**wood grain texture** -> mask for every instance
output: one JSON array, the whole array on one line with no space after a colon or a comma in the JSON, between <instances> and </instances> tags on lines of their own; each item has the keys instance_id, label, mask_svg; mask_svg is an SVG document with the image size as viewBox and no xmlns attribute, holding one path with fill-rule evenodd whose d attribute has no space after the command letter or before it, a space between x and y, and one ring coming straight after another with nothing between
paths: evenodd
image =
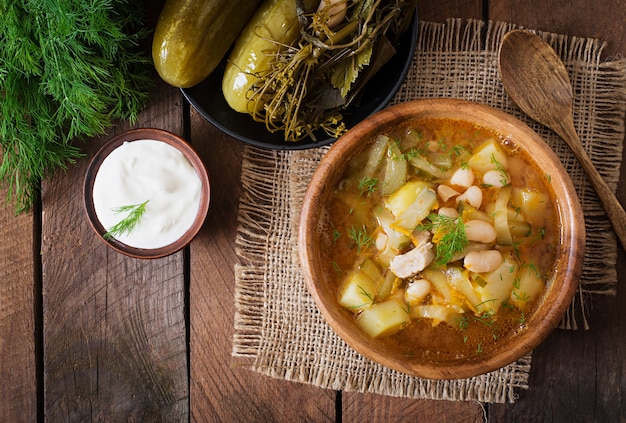
<instances>
[{"instance_id":1,"label":"wood grain texture","mask_svg":"<svg viewBox=\"0 0 626 423\"><path fill-rule=\"evenodd\" d=\"M485 422L486 407L477 402L417 400L367 394L344 394L343 406L343 422L356 422L360 421L406 423L421 422L439 422L472 423Z\"/></svg>"},{"instance_id":2,"label":"wood grain texture","mask_svg":"<svg viewBox=\"0 0 626 423\"><path fill-rule=\"evenodd\" d=\"M604 54L605 57L624 56L626 50L626 0L602 0L598 1L580 0L527 0L523 1L503 0L488 0L488 19L510 22L533 29L574 36L596 38L606 40L607 44Z\"/></svg>"},{"instance_id":3,"label":"wood grain texture","mask_svg":"<svg viewBox=\"0 0 626 423\"><path fill-rule=\"evenodd\" d=\"M193 421L265 422L274 421L335 421L335 392L265 377L244 368L233 367L231 355L234 314L234 263L239 262L234 248L237 226L237 212L239 203L242 144L215 129L192 110L191 117L191 142L205 162L211 182L211 203L205 227L191 245L190 320L191 416Z\"/></svg>"},{"instance_id":4,"label":"wood grain texture","mask_svg":"<svg viewBox=\"0 0 626 423\"><path fill-rule=\"evenodd\" d=\"M443 22L448 19L456 18L471 19L483 19L483 0L468 0L464 1L446 0L423 0L418 2L418 15L420 20L431 22Z\"/></svg>"},{"instance_id":5,"label":"wood grain texture","mask_svg":"<svg viewBox=\"0 0 626 423\"><path fill-rule=\"evenodd\" d=\"M14 203L2 203L0 210L0 237L3 241L0 245L0 396L0 421L13 421L34 422L37 417L37 384L35 324L37 306L35 289L39 286L37 266L38 257L34 253L36 238L35 217L34 212L16 216ZM6 198L7 191L3 188L0 192L0 197Z\"/></svg>"},{"instance_id":6,"label":"wood grain texture","mask_svg":"<svg viewBox=\"0 0 626 423\"><path fill-rule=\"evenodd\" d=\"M516 404L496 405L489 405L489 422L527 421L584 423L589 422L626 422L626 389L623 375L626 374L626 364L624 360L626 332L623 307L615 306L624 303L626 296L623 291L618 289L618 297L596 298L593 304L593 317L590 331L557 331L544 342L534 353L528 391L522 391ZM624 272L619 275L623 282Z\"/></svg>"},{"instance_id":7,"label":"wood grain texture","mask_svg":"<svg viewBox=\"0 0 626 423\"><path fill-rule=\"evenodd\" d=\"M187 345L185 327L185 298L183 253L152 261L131 259L116 253L98 240L87 222L82 202L82 181L89 159L108 138L128 128L127 124L119 124L109 135L87 141L85 146L86 157L66 172L60 172L43 184L42 213L43 332L45 377L44 382L44 414L49 421L152 420L179 421L188 418ZM155 90L153 103L140 117L137 126L152 126L178 133L183 132L179 92L160 83Z\"/></svg>"}]
</instances>

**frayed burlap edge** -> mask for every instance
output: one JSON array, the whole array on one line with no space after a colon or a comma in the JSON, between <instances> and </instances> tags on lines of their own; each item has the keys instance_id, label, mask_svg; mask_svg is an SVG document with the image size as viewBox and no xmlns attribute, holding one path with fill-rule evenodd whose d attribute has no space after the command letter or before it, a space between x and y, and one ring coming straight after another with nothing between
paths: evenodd
<instances>
[{"instance_id":1,"label":"frayed burlap edge","mask_svg":"<svg viewBox=\"0 0 626 423\"><path fill-rule=\"evenodd\" d=\"M236 309L233 354L237 363L270 377L312 384L324 388L427 399L474 400L485 402L515 402L515 389L527 389L531 355L495 372L475 378L450 381L431 381L400 374L373 363L356 353L335 335L318 312L304 285L297 260L297 227L299 207L308 180L327 149L292 152L270 151L246 146L243 159L242 184L237 251L243 262L235 266L236 278L235 301ZM456 97L492 104L495 97L501 102L495 105L523 119L538 132L546 131L527 119L503 93L498 75L484 75L494 71L493 52L500 36L515 26L499 23L486 25L482 22L453 20L442 24L421 23L420 38L416 59L405 83L393 103L426 97ZM615 141L623 139L623 104L625 96L624 65L622 61L599 63L601 44L594 40L579 40L548 34L540 34L549 39L555 37L557 51L576 60L565 62L573 77L573 86L578 87L576 75L582 80L589 67L603 74L611 87L595 87L598 99L585 106L602 114L602 121L587 137L580 135L584 143L593 141L591 158L621 157L621 143ZM611 234L591 242L608 244L607 250L599 255L588 247L585 276L564 327L577 328L576 315L583 315L583 326L587 328L584 304L589 293L612 293L616 282L615 265L615 237ZM445 62L443 71L429 66L434 55L457 61L460 56L473 56L465 75L455 74ZM577 187L582 186L581 200L594 197L581 171L574 162L570 174ZM495 82L464 86L458 80L468 75L495 78ZM545 138L565 161L571 160L555 135L547 131ZM605 218L588 217L588 230L609 232ZM610 163L609 175L604 175L612 189L616 186L620 161ZM578 130L587 124L585 108L576 104ZM424 86L431 91L424 96Z\"/></svg>"}]
</instances>

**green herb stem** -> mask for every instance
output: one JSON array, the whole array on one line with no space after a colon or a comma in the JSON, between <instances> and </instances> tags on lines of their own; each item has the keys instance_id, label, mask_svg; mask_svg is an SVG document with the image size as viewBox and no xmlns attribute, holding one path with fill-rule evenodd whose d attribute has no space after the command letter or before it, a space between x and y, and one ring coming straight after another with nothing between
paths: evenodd
<instances>
[{"instance_id":1,"label":"green herb stem","mask_svg":"<svg viewBox=\"0 0 626 423\"><path fill-rule=\"evenodd\" d=\"M438 265L444 265L450 262L454 256L462 252L469 243L465 230L464 222L459 218L451 218L443 215L431 214L429 217L429 222L419 225L416 229L423 230L434 230L435 234L433 241L436 246L436 252L435 263Z\"/></svg>"},{"instance_id":2,"label":"green herb stem","mask_svg":"<svg viewBox=\"0 0 626 423\"><path fill-rule=\"evenodd\" d=\"M146 200L145 202L133 205L122 206L112 209L116 213L127 213L126 217L119 222L108 229L107 233L104 234L104 238L108 240L118 237L125 234L129 234L135 230L139 224L146 210L146 206L149 200Z\"/></svg>"},{"instance_id":3,"label":"green herb stem","mask_svg":"<svg viewBox=\"0 0 626 423\"><path fill-rule=\"evenodd\" d=\"M348 229L348 234L349 238L355 242L357 249L357 253L359 254L369 246L373 242L373 238L367 232L365 225L360 228L355 228L354 226Z\"/></svg>"}]
</instances>

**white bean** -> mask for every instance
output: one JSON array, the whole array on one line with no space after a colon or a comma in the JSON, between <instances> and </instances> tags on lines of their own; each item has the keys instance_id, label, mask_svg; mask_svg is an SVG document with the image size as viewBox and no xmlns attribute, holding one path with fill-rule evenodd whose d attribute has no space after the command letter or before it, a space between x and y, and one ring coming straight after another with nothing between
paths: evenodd
<instances>
[{"instance_id":1,"label":"white bean","mask_svg":"<svg viewBox=\"0 0 626 423\"><path fill-rule=\"evenodd\" d=\"M481 206L483 198L483 194L481 189L477 186L470 186L464 193L456 198L457 203L462 201L467 203L477 209Z\"/></svg>"},{"instance_id":2,"label":"white bean","mask_svg":"<svg viewBox=\"0 0 626 423\"><path fill-rule=\"evenodd\" d=\"M460 216L459 215L458 211L454 208L448 207L443 207L439 209L438 214L441 216L443 216L454 219Z\"/></svg>"},{"instance_id":3,"label":"white bean","mask_svg":"<svg viewBox=\"0 0 626 423\"><path fill-rule=\"evenodd\" d=\"M443 202L447 202L450 198L460 195L461 193L450 187L442 184L437 187L437 192L439 196L442 200Z\"/></svg>"},{"instance_id":4,"label":"white bean","mask_svg":"<svg viewBox=\"0 0 626 423\"><path fill-rule=\"evenodd\" d=\"M386 248L388 239L387 235L381 232L376 236L375 243L375 245L378 250L382 251Z\"/></svg>"},{"instance_id":5,"label":"white bean","mask_svg":"<svg viewBox=\"0 0 626 423\"><path fill-rule=\"evenodd\" d=\"M486 243L491 243L495 241L497 235L494 226L487 222L480 220L471 220L464 223L465 231L468 241L472 241Z\"/></svg>"},{"instance_id":6,"label":"white bean","mask_svg":"<svg viewBox=\"0 0 626 423\"><path fill-rule=\"evenodd\" d=\"M466 188L472 186L474 179L474 174L472 170L468 168L458 168L454 173L450 179L450 184L460 186Z\"/></svg>"},{"instance_id":7,"label":"white bean","mask_svg":"<svg viewBox=\"0 0 626 423\"><path fill-rule=\"evenodd\" d=\"M405 300L408 304L412 306L420 304L426 296L430 293L431 289L431 284L428 280L424 279L420 279L412 281L408 284L405 293Z\"/></svg>"},{"instance_id":8,"label":"white bean","mask_svg":"<svg viewBox=\"0 0 626 423\"><path fill-rule=\"evenodd\" d=\"M467 254L464 260L464 266L467 270L478 273L484 273L494 271L499 268L503 261L501 253L496 250L486 250L484 251L473 251Z\"/></svg>"},{"instance_id":9,"label":"white bean","mask_svg":"<svg viewBox=\"0 0 626 423\"><path fill-rule=\"evenodd\" d=\"M483 184L497 188L500 188L510 183L509 176L504 172L497 170L490 170L484 174L482 180L483 180Z\"/></svg>"},{"instance_id":10,"label":"white bean","mask_svg":"<svg viewBox=\"0 0 626 423\"><path fill-rule=\"evenodd\" d=\"M454 255L450 261L451 262L457 261L462 259L468 254L473 251L482 251L490 249L492 247L488 244L473 242L468 245L460 252Z\"/></svg>"}]
</instances>

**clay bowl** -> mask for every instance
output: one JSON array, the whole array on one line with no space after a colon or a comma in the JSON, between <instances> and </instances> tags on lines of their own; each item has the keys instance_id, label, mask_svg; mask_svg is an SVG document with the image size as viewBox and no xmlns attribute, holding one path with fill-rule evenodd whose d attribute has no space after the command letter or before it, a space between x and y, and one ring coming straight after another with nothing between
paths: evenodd
<instances>
[{"instance_id":1,"label":"clay bowl","mask_svg":"<svg viewBox=\"0 0 626 423\"><path fill-rule=\"evenodd\" d=\"M125 132L115 137L105 144L96 154L91 161L87 170L84 181L84 204L87 216L91 226L99 238L112 249L133 258L146 259L157 259L175 253L188 245L197 234L202 226L208 212L210 196L210 187L208 173L202 161L195 151L184 139L170 132L158 129L148 128L140 128ZM104 237L108 230L103 225L98 217L94 203L94 184L96 180L96 176L106 158L114 151L125 143L139 140L150 140L161 141L181 152L193 168L200 181L200 197L198 210L186 231L174 241L166 245L153 248L141 248L128 245L114 238ZM114 186L109 189L116 189Z\"/></svg>"},{"instance_id":2,"label":"clay bowl","mask_svg":"<svg viewBox=\"0 0 626 423\"><path fill-rule=\"evenodd\" d=\"M306 285L324 318L338 336L360 354L391 369L414 376L431 379L454 379L471 377L499 369L526 355L546 338L562 319L573 297L581 274L584 254L585 232L582 210L571 181L556 155L538 135L523 123L510 115L486 106L460 100L446 99L431 99L414 101L388 108L359 123L335 143L321 162L310 183L302 204L299 232L299 255ZM555 192L558 227L556 231L557 253L552 273L547 281L545 294L537 301L535 310L527 319L523 328L510 336L503 337L490 351L456 360L439 361L432 356L427 358L420 354L408 355L400 346L369 337L357 326L354 314L338 305L339 288L330 275L334 270L323 257L321 229L331 193L338 182L350 158L374 140L375 135L409 120L433 117L453 118L473 122L480 126L492 129L505 136L510 135L519 148L528 152L539 168L551 177L551 184Z\"/></svg>"}]
</instances>

